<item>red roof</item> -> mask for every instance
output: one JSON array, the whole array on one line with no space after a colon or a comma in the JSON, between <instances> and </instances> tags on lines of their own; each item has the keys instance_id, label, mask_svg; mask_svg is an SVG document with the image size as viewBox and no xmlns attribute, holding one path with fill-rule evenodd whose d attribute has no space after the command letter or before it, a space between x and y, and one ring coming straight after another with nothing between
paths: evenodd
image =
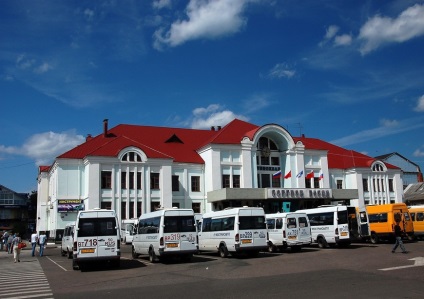
<instances>
[{"instance_id":1,"label":"red roof","mask_svg":"<svg viewBox=\"0 0 424 299\"><path fill-rule=\"evenodd\" d=\"M305 145L305 149L312 150L323 150L327 151L328 163L329 169L339 169L362 168L369 168L377 159L360 153L352 150L345 149L327 142L323 141L319 139L302 137L293 137L295 143L300 141ZM392 169L397 169L399 168L388 163L383 162L387 168Z\"/></svg>"},{"instance_id":2,"label":"red roof","mask_svg":"<svg viewBox=\"0 0 424 299\"><path fill-rule=\"evenodd\" d=\"M50 166L39 166L39 173L44 172L49 172L50 168Z\"/></svg>"},{"instance_id":3,"label":"red roof","mask_svg":"<svg viewBox=\"0 0 424 299\"><path fill-rule=\"evenodd\" d=\"M143 126L122 124L112 128L107 131L107 137L103 133L95 137L90 138L84 143L59 156L58 158L75 159L82 159L89 156L112 157L116 157L122 149L129 147L135 147L139 148L150 158L171 159L175 162L186 163L204 164L203 160L197 152L198 149L209 144L239 144L245 136L251 139L260 127L256 125L237 119L235 119L221 129L215 130L205 130L163 127ZM319 139L300 137L293 137L295 143L300 140L305 145L305 149L318 150L324 150L328 151L328 158L329 168L345 169L359 167L369 168L376 159L354 151L345 149L323 141ZM395 166L385 163L388 168L397 168Z\"/></svg>"}]
</instances>

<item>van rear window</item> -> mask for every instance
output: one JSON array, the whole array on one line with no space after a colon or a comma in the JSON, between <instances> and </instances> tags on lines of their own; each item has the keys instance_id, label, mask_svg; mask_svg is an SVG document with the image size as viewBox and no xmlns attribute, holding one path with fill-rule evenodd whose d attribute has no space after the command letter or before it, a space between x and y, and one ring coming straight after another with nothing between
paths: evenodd
<instances>
[{"instance_id":1,"label":"van rear window","mask_svg":"<svg viewBox=\"0 0 424 299\"><path fill-rule=\"evenodd\" d=\"M240 224L239 225L239 229L241 230L254 229L266 229L266 224L265 217L263 216L240 216L239 219Z\"/></svg>"},{"instance_id":2,"label":"van rear window","mask_svg":"<svg viewBox=\"0 0 424 299\"><path fill-rule=\"evenodd\" d=\"M109 218L82 218L79 220L78 229L79 227L78 236L81 237L104 236L109 236L117 234L116 224L116 220L113 216Z\"/></svg>"},{"instance_id":3,"label":"van rear window","mask_svg":"<svg viewBox=\"0 0 424 299\"><path fill-rule=\"evenodd\" d=\"M196 228L194 218L194 216L168 216L164 217L164 233L185 232L196 232Z\"/></svg>"}]
</instances>

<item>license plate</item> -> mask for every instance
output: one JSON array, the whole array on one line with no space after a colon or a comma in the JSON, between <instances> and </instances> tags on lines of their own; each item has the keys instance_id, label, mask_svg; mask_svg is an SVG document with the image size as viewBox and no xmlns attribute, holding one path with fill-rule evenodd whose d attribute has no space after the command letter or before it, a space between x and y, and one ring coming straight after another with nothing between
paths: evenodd
<instances>
[{"instance_id":1,"label":"license plate","mask_svg":"<svg viewBox=\"0 0 424 299\"><path fill-rule=\"evenodd\" d=\"M347 236L347 232L341 232L341 236Z\"/></svg>"},{"instance_id":2,"label":"license plate","mask_svg":"<svg viewBox=\"0 0 424 299\"><path fill-rule=\"evenodd\" d=\"M89 248L87 249L81 249L81 253L94 253L95 251L95 249L93 248Z\"/></svg>"},{"instance_id":3,"label":"license plate","mask_svg":"<svg viewBox=\"0 0 424 299\"><path fill-rule=\"evenodd\" d=\"M167 243L166 246L168 248L176 248L180 245L177 243Z\"/></svg>"},{"instance_id":4,"label":"license plate","mask_svg":"<svg viewBox=\"0 0 424 299\"><path fill-rule=\"evenodd\" d=\"M296 239L296 236L288 236L288 239L291 240Z\"/></svg>"},{"instance_id":5,"label":"license plate","mask_svg":"<svg viewBox=\"0 0 424 299\"><path fill-rule=\"evenodd\" d=\"M240 242L242 242L242 244L248 244L252 243L252 240L250 239L244 239Z\"/></svg>"}]
</instances>

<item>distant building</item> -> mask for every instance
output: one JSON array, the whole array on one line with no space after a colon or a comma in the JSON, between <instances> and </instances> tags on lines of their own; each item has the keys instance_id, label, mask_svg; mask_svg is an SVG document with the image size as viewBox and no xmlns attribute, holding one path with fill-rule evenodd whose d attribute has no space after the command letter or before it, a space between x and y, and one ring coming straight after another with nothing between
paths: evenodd
<instances>
[{"instance_id":1,"label":"distant building","mask_svg":"<svg viewBox=\"0 0 424 299\"><path fill-rule=\"evenodd\" d=\"M418 183L414 184L409 184L405 190L404 191L404 201L409 205L424 205L424 183Z\"/></svg>"},{"instance_id":2,"label":"distant building","mask_svg":"<svg viewBox=\"0 0 424 299\"><path fill-rule=\"evenodd\" d=\"M203 130L121 124L109 129L107 119L103 123L103 133L93 137L89 134L84 143L57 157L52 165L39 167L38 179L37 230L50 231L50 236L59 238L66 224L75 220L78 210L99 208L116 209L120 219L130 219L162 207L192 208L197 214L237 206L261 206L268 212L281 212L314 207L325 204L347 203L363 208L367 204L377 204L401 202L403 197L402 172L400 168L354 151L345 149L316 138L292 137L287 130L277 124L256 125L236 119L223 127L215 126L208 130Z\"/></svg>"},{"instance_id":3,"label":"distant building","mask_svg":"<svg viewBox=\"0 0 424 299\"><path fill-rule=\"evenodd\" d=\"M382 155L375 157L375 158L387 163L389 163L398 167L402 170L403 174L402 177L404 190L408 185L423 182L423 175L419 166L415 163L396 152L387 154Z\"/></svg>"},{"instance_id":4,"label":"distant building","mask_svg":"<svg viewBox=\"0 0 424 299\"><path fill-rule=\"evenodd\" d=\"M11 229L18 223L28 223L28 215L29 201L28 194L24 193L18 193L0 184L0 230Z\"/></svg>"}]
</instances>

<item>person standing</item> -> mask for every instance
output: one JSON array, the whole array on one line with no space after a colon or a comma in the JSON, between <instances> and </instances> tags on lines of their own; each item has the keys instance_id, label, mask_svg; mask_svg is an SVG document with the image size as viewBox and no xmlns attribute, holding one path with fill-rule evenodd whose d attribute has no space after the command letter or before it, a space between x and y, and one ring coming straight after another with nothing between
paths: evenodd
<instances>
[{"instance_id":1,"label":"person standing","mask_svg":"<svg viewBox=\"0 0 424 299\"><path fill-rule=\"evenodd\" d=\"M14 238L14 236L10 234L9 235L7 241L7 250L10 255L12 252L12 241Z\"/></svg>"},{"instance_id":2,"label":"person standing","mask_svg":"<svg viewBox=\"0 0 424 299\"><path fill-rule=\"evenodd\" d=\"M38 235L36 231L34 230L31 236L32 253L33 258L35 255L35 251L38 240Z\"/></svg>"},{"instance_id":3,"label":"person standing","mask_svg":"<svg viewBox=\"0 0 424 299\"><path fill-rule=\"evenodd\" d=\"M44 248L47 238L44 232L41 232L39 237L39 241L40 249L39 256L42 257L43 255Z\"/></svg>"},{"instance_id":4,"label":"person standing","mask_svg":"<svg viewBox=\"0 0 424 299\"><path fill-rule=\"evenodd\" d=\"M16 233L15 236L12 241L13 250L14 258L14 262L16 263L17 261L20 262L20 254L21 250L18 246L21 241L21 238L19 237L19 233Z\"/></svg>"},{"instance_id":5,"label":"person standing","mask_svg":"<svg viewBox=\"0 0 424 299\"><path fill-rule=\"evenodd\" d=\"M9 234L6 230L3 235L3 237L2 242L4 243L5 251L8 251L7 245Z\"/></svg>"},{"instance_id":6,"label":"person standing","mask_svg":"<svg viewBox=\"0 0 424 299\"><path fill-rule=\"evenodd\" d=\"M395 236L396 240L394 246L392 250L392 253L394 253L399 245L401 249L403 254L407 253L407 252L403 244L402 239L402 230L399 224L399 222L396 222L394 229Z\"/></svg>"}]
</instances>

